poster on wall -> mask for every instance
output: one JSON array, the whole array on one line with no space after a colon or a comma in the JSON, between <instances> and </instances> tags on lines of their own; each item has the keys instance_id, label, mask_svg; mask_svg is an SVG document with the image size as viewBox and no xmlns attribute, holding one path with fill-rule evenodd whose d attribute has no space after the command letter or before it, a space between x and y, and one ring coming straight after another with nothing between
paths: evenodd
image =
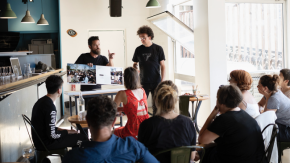
<instances>
[{"instance_id":1,"label":"poster on wall","mask_svg":"<svg viewBox=\"0 0 290 163\"><path fill-rule=\"evenodd\" d=\"M74 64L68 63L67 66L67 83L70 84L91 85L101 84L108 85L123 85L123 68L119 67L100 66L94 65L91 67L85 64Z\"/></svg>"}]
</instances>

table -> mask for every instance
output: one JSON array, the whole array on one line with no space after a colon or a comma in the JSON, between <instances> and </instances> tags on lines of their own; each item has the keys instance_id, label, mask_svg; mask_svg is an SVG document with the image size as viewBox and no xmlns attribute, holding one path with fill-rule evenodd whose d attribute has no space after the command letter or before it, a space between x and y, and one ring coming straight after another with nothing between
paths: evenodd
<instances>
[{"instance_id":1,"label":"table","mask_svg":"<svg viewBox=\"0 0 290 163\"><path fill-rule=\"evenodd\" d=\"M77 116L79 115L74 115L70 117L68 117L68 121L71 123L75 123L77 127L78 131L79 129L82 135L83 134L87 136L88 138L88 125L86 120L85 119L81 119Z\"/></svg>"},{"instance_id":2,"label":"table","mask_svg":"<svg viewBox=\"0 0 290 163\"><path fill-rule=\"evenodd\" d=\"M88 138L88 125L86 120L84 119L80 119L78 115L74 115L69 117L68 116L68 121L71 123L75 123L77 127L78 131L79 129L82 135L83 134L87 136ZM122 126L122 121L121 121L120 122L120 124L116 123L114 124L116 125L118 125ZM123 117L121 116L116 116L121 118L120 119L121 120L121 119Z\"/></svg>"},{"instance_id":3,"label":"table","mask_svg":"<svg viewBox=\"0 0 290 163\"><path fill-rule=\"evenodd\" d=\"M199 134L199 132L200 131L197 124L197 115L201 105L202 101L207 100L211 97L208 96L204 97L196 96L198 97L190 97L189 100L190 101L192 102L192 118L195 124L196 129ZM194 102L197 102L196 107L194 106ZM194 109L195 107L195 111Z\"/></svg>"},{"instance_id":4,"label":"table","mask_svg":"<svg viewBox=\"0 0 290 163\"><path fill-rule=\"evenodd\" d=\"M91 91L82 91L82 94L83 98L88 98L95 97L101 95L111 95L112 100L113 99L113 95L116 95L119 91L124 90L126 89L124 88L120 88L118 89L108 89L102 90L104 89L98 89ZM72 117L72 97L75 98L76 114L77 115L78 115L77 106L77 98L79 98L80 91L66 91L63 93L69 96L69 104L70 114Z\"/></svg>"}]
</instances>

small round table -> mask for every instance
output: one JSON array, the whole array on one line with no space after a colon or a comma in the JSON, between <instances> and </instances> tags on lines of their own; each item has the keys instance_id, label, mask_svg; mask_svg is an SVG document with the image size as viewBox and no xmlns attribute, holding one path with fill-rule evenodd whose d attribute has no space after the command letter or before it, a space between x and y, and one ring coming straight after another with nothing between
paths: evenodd
<instances>
[{"instance_id":1,"label":"small round table","mask_svg":"<svg viewBox=\"0 0 290 163\"><path fill-rule=\"evenodd\" d=\"M196 96L198 97L190 97L189 100L190 101L192 102L192 118L195 124L196 129L199 134L199 130L200 131L197 124L197 115L201 105L202 101L207 100L211 97L207 96L203 97L199 96ZM196 107L195 107L194 106L194 102L197 102ZM194 107L195 109L194 111Z\"/></svg>"},{"instance_id":2,"label":"small round table","mask_svg":"<svg viewBox=\"0 0 290 163\"><path fill-rule=\"evenodd\" d=\"M88 126L87 122L85 118L81 119L80 119L78 115L75 115L68 117L68 121L71 123L75 123L76 125L77 130L80 130L80 132L88 137ZM115 123L115 125L118 125L122 127L122 116L120 115L121 116L117 116L115 117L120 117L120 122Z\"/></svg>"}]
</instances>

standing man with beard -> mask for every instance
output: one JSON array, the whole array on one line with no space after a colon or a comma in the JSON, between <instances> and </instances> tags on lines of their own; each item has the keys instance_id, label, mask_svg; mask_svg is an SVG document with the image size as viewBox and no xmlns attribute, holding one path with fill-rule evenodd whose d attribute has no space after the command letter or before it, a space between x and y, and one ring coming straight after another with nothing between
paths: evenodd
<instances>
[{"instance_id":1,"label":"standing man with beard","mask_svg":"<svg viewBox=\"0 0 290 163\"><path fill-rule=\"evenodd\" d=\"M147 97L148 98L150 91L153 99L155 89L159 83L165 80L165 56L162 47L158 45L153 43L152 41L154 37L154 34L152 30L149 26L143 26L138 29L137 34L141 40L142 44L142 45L136 48L132 61L134 62L133 67L137 69L138 69L138 62L140 66L140 76L141 84L146 93ZM160 75L160 71L161 69L161 73Z\"/></svg>"},{"instance_id":2,"label":"standing man with beard","mask_svg":"<svg viewBox=\"0 0 290 163\"><path fill-rule=\"evenodd\" d=\"M85 53L81 54L75 63L76 64L86 64L92 67L93 65L110 66L114 66L113 62L113 58L115 54L116 53L110 53L109 49L108 51L109 61L108 60L106 57L100 54L100 41L98 37L99 36L93 36L88 39L88 45L91 51L89 52L91 53ZM98 85L81 85L81 91L90 91L94 89L98 89L101 88L101 85L97 84Z\"/></svg>"}]
</instances>

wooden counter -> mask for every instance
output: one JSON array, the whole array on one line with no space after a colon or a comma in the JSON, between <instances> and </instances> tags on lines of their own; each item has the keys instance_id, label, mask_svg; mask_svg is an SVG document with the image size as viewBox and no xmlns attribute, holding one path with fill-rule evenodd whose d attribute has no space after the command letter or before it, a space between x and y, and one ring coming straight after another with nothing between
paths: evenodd
<instances>
[{"instance_id":1,"label":"wooden counter","mask_svg":"<svg viewBox=\"0 0 290 163\"><path fill-rule=\"evenodd\" d=\"M32 85L40 83L45 81L48 76L53 75L57 75L62 76L66 74L66 71L62 72L63 69L57 69L57 70L49 72L39 75L31 77L26 79L22 79L18 81L3 85L0 86L0 95L2 96L7 95L14 92L15 91L28 87Z\"/></svg>"}]
</instances>

